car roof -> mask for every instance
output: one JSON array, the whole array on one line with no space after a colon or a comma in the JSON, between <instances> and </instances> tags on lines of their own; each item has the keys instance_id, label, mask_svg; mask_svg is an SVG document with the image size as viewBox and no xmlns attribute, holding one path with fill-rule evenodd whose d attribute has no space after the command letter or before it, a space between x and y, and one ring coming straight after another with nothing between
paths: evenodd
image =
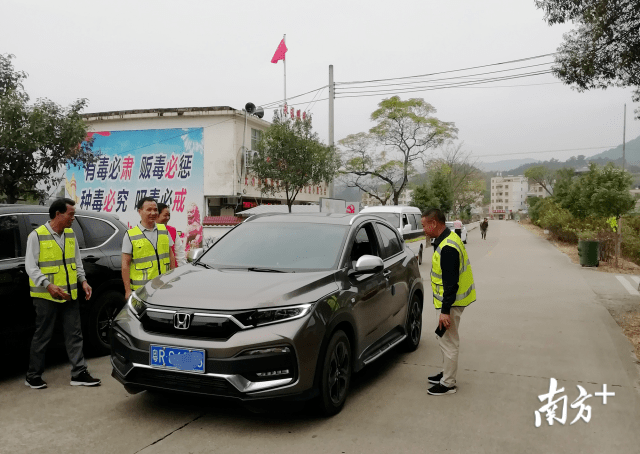
<instances>
[{"instance_id":1,"label":"car roof","mask_svg":"<svg viewBox=\"0 0 640 454\"><path fill-rule=\"evenodd\" d=\"M37 213L48 213L49 209L49 206L39 205L13 204L0 204L0 214L11 214L18 213L22 214ZM87 210L82 210L76 209L75 216L88 216L106 219L113 221L115 219L119 219L117 215L109 213L105 213Z\"/></svg>"},{"instance_id":2,"label":"car roof","mask_svg":"<svg viewBox=\"0 0 640 454\"><path fill-rule=\"evenodd\" d=\"M279 223L283 222L290 223L316 223L323 224L346 225L344 226L352 225L356 219L368 219L382 221L384 220L376 215L358 214L326 213L288 213L284 214L276 213L268 213L251 216L244 222L271 223Z\"/></svg>"},{"instance_id":3,"label":"car roof","mask_svg":"<svg viewBox=\"0 0 640 454\"><path fill-rule=\"evenodd\" d=\"M420 211L417 207L402 205L398 205L394 206L374 206L365 208L361 210L361 213L378 212L387 212L394 213L407 212L411 212L420 213Z\"/></svg>"}]
</instances>

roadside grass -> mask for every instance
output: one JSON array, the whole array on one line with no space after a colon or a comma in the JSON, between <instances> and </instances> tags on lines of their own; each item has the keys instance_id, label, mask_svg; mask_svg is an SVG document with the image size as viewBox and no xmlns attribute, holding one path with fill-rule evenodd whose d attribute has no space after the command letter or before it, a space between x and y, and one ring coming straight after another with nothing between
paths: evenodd
<instances>
[{"instance_id":1,"label":"roadside grass","mask_svg":"<svg viewBox=\"0 0 640 454\"><path fill-rule=\"evenodd\" d=\"M640 310L634 310L622 313L615 311L609 310L610 314L621 328L626 337L632 342L635 350L636 358L640 361ZM545 234L543 229L526 220L519 223L525 228L538 236L546 239L553 244L562 252L569 256L573 263L580 264L577 245L563 242L553 239L549 234ZM623 258L619 258L619 267L616 268L612 263L604 262L600 262L598 267L590 267L593 271L620 274L632 274L636 275L640 274L640 266L630 261Z\"/></svg>"}]
</instances>

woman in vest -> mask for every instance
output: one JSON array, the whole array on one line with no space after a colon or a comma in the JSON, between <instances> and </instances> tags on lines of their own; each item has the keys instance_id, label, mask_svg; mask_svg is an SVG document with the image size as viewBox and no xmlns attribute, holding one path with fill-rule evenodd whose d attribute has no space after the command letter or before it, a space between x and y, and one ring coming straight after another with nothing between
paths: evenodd
<instances>
[{"instance_id":1,"label":"woman in vest","mask_svg":"<svg viewBox=\"0 0 640 454\"><path fill-rule=\"evenodd\" d=\"M461 315L465 307L476 300L475 286L470 262L465 248L459 236L448 229L445 224L446 218L440 209L429 209L422 216L421 222L426 235L434 240L434 251L432 259L431 281L434 307L440 311L438 326L439 343L444 359L443 371L433 376L428 377L428 381L435 385L427 391L430 395L452 394L456 392L456 379L458 364L459 340L458 329Z\"/></svg>"},{"instance_id":2,"label":"woman in vest","mask_svg":"<svg viewBox=\"0 0 640 454\"><path fill-rule=\"evenodd\" d=\"M152 197L143 197L136 206L141 219L138 225L128 230L123 239L122 252L122 276L125 289L125 296L127 300L133 291L143 286L150 280L172 269L175 258L171 249L174 243L165 226L156 222L158 215L157 203Z\"/></svg>"}]
</instances>

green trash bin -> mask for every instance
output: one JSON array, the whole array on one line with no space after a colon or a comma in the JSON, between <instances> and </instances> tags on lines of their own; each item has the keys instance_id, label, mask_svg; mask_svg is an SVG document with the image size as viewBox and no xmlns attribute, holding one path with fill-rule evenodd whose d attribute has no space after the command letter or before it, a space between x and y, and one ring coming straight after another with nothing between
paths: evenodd
<instances>
[{"instance_id":1,"label":"green trash bin","mask_svg":"<svg viewBox=\"0 0 640 454\"><path fill-rule=\"evenodd\" d=\"M599 264L599 242L595 241L579 240L578 248L578 252L580 257L580 262L581 266L593 266L597 267Z\"/></svg>"}]
</instances>

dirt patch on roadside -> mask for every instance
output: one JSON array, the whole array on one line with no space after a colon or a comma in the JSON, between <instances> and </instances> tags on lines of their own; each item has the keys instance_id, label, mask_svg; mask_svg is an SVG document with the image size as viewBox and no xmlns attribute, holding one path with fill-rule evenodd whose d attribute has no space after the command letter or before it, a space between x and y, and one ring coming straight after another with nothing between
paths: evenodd
<instances>
[{"instance_id":1,"label":"dirt patch on roadside","mask_svg":"<svg viewBox=\"0 0 640 454\"><path fill-rule=\"evenodd\" d=\"M624 334L632 343L634 347L637 359L640 359L640 311L632 310L625 312L621 312L610 307L606 304L603 304L616 322L622 329ZM546 239L553 244L562 252L569 256L573 263L580 264L577 245L566 243L552 239L549 234L545 234L543 229L533 224L529 220L519 223L525 228L538 236ZM640 266L623 258L619 258L619 267L614 267L612 263L604 262L600 262L599 266L591 269L601 272L620 274L632 274L636 275L640 274Z\"/></svg>"}]
</instances>

